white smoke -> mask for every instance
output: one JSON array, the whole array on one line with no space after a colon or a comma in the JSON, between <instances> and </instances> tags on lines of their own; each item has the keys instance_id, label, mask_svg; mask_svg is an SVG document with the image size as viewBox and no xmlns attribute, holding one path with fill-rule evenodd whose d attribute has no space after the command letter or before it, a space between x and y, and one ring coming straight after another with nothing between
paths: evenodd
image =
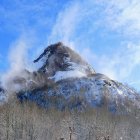
<instances>
[{"instance_id":1,"label":"white smoke","mask_svg":"<svg viewBox=\"0 0 140 140\"><path fill-rule=\"evenodd\" d=\"M22 37L19 39L11 45L9 53L9 62L10 66L7 72L5 72L2 76L2 85L4 88L5 89L10 93L15 92L13 91L18 91L20 86L16 84L13 83L14 78L17 77L24 77L26 80L26 76L27 76L24 72L25 69L28 68L29 64L28 63L28 53L29 49L33 46L30 46L30 45L24 37Z\"/></svg>"},{"instance_id":2,"label":"white smoke","mask_svg":"<svg viewBox=\"0 0 140 140\"><path fill-rule=\"evenodd\" d=\"M34 67L33 62L31 58L32 54L34 57L34 52L36 55L36 51L33 51L33 44L27 38L23 37L21 37L15 42L11 45L9 53L9 62L10 66L8 70L8 71L3 74L1 79L2 83L2 86L5 90L8 96L9 95L22 91L26 91L31 90L35 88L44 86L47 82L48 84L48 80L45 75L33 71L37 71L37 67ZM30 51L31 48L31 54L29 53Z\"/></svg>"}]
</instances>

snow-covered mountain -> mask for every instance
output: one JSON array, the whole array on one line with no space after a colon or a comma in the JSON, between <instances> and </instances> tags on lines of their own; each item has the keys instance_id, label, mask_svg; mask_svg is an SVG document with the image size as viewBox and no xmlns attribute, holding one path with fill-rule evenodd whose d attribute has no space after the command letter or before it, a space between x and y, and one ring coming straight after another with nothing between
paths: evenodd
<instances>
[{"instance_id":1,"label":"snow-covered mountain","mask_svg":"<svg viewBox=\"0 0 140 140\"><path fill-rule=\"evenodd\" d=\"M44 50L44 51L34 62L42 66L38 70L32 77L32 83L36 83L40 81L35 81L35 76L39 75L43 75L45 83L41 87L35 85L32 89L28 89L27 91L22 91L17 94L18 97L21 101L28 100L35 102L39 105L43 107L48 108L55 107L61 110L67 109L73 109L84 110L89 107L104 107L106 106L109 111L120 114L126 114L134 111L134 108L140 109L140 96L135 90L128 87L116 81L112 80L103 74L97 73L95 71L81 56L68 47L67 47L62 43L56 43L58 44L51 45Z\"/></svg>"},{"instance_id":2,"label":"snow-covered mountain","mask_svg":"<svg viewBox=\"0 0 140 140\"><path fill-rule=\"evenodd\" d=\"M25 69L10 75L0 87L0 103L4 103L0 105L0 139L21 140L29 139L44 140L117 140L140 140L140 95L132 88L123 84L113 80L102 74L98 73L83 59L73 50L61 43L57 43L46 48L42 54L33 62L40 68L33 72ZM7 100L7 94L9 98Z\"/></svg>"}]
</instances>

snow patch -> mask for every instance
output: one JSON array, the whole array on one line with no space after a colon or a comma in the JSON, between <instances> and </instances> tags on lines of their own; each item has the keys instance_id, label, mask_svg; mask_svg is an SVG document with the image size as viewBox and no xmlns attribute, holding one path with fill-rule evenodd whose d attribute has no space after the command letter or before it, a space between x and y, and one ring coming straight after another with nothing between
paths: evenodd
<instances>
[{"instance_id":1,"label":"snow patch","mask_svg":"<svg viewBox=\"0 0 140 140\"><path fill-rule=\"evenodd\" d=\"M117 91L119 95L123 95L123 91L122 91L118 89L117 90Z\"/></svg>"},{"instance_id":2,"label":"snow patch","mask_svg":"<svg viewBox=\"0 0 140 140\"><path fill-rule=\"evenodd\" d=\"M53 76L48 78L54 80L56 82L64 79L71 78L79 78L84 77L87 75L79 71L75 70L71 70L69 71L61 71L55 72L57 73Z\"/></svg>"}]
</instances>

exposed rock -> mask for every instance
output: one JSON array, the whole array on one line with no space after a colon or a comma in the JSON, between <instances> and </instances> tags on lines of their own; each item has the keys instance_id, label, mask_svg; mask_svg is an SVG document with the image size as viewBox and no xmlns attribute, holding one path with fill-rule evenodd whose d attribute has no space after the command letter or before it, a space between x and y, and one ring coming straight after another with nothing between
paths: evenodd
<instances>
[{"instance_id":1,"label":"exposed rock","mask_svg":"<svg viewBox=\"0 0 140 140\"><path fill-rule=\"evenodd\" d=\"M72 71L76 70L86 75L95 73L94 69L84 60L83 60L81 56L68 47L63 44L64 43L59 42L59 43L48 46L40 56L35 60L34 61L35 63L40 62L42 63L42 67L38 70L44 72L49 76L54 76L57 72L62 71Z\"/></svg>"}]
</instances>

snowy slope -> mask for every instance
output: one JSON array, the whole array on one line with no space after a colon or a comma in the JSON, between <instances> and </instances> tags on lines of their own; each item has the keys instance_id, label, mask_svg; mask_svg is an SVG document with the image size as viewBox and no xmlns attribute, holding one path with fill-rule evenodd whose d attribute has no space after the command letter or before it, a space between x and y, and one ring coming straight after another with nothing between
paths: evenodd
<instances>
[{"instance_id":1,"label":"snowy slope","mask_svg":"<svg viewBox=\"0 0 140 140\"><path fill-rule=\"evenodd\" d=\"M117 82L111 80L101 74L95 74L87 77L77 78L70 78L63 80L60 81L56 83L51 87L47 88L45 87L40 89L36 89L32 91L19 93L18 97L21 101L28 100L35 102L39 105L43 107L48 108L55 107L61 110L63 110L67 108L69 109L73 109L84 110L93 107L93 108L102 107L107 107L109 111L115 113L120 114L124 114L129 113L134 110L132 109L135 108L140 109L140 98L138 94L134 91Z\"/></svg>"}]
</instances>

